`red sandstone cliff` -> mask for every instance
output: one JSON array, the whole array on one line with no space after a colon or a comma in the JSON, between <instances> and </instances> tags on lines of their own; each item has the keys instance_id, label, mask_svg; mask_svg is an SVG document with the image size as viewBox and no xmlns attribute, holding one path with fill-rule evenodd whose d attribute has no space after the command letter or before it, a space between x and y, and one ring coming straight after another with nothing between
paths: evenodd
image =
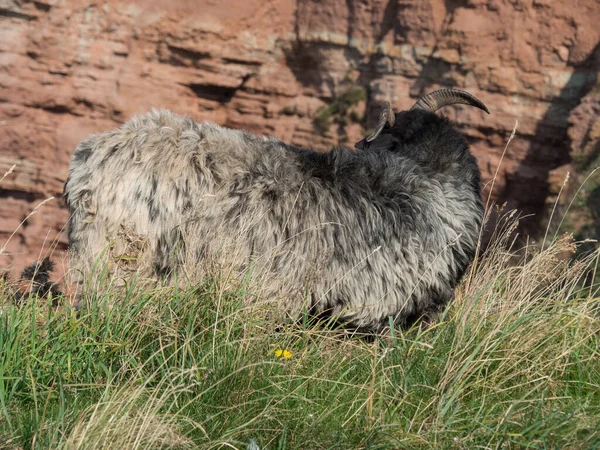
<instances>
[{"instance_id":1,"label":"red sandstone cliff","mask_svg":"<svg viewBox=\"0 0 600 450\"><path fill-rule=\"evenodd\" d=\"M484 101L492 113L488 117L476 109L456 108L445 111L469 138L487 183L497 170L504 146L516 119L519 123L518 133L505 156L494 186L494 197L540 217L546 202L552 199L574 154L593 159L598 151L600 100L598 77L600 65L600 3L596 0L565 1L551 0L236 0L168 1L0 0L0 176L15 163L17 168L0 183L0 247L9 241L0 257L0 268L12 263L19 268L46 253L54 240L59 250L66 249L66 238L61 234L67 215L60 198L71 155L78 142L92 132L107 130L152 107L165 107L198 120L210 120L325 150L338 143L354 144L374 122L380 102L389 98L398 110L409 107L418 95L444 85L465 88ZM359 85L366 88L366 102L355 96L349 110L322 109L342 100ZM21 223L38 203L54 196L20 227Z\"/></svg>"}]
</instances>

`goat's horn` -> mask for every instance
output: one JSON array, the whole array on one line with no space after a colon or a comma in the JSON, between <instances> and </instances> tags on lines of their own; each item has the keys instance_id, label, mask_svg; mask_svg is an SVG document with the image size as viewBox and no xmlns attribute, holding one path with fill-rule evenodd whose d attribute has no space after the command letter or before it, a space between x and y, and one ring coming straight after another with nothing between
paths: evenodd
<instances>
[{"instance_id":1,"label":"goat's horn","mask_svg":"<svg viewBox=\"0 0 600 450\"><path fill-rule=\"evenodd\" d=\"M371 142L379 135L386 125L389 127L393 126L395 122L395 115L392 109L390 102L386 101L383 103L383 107L380 113L377 125L374 132L369 136L366 139L367 142Z\"/></svg>"},{"instance_id":2,"label":"goat's horn","mask_svg":"<svg viewBox=\"0 0 600 450\"><path fill-rule=\"evenodd\" d=\"M452 88L447 88L443 89L440 89L423 96L415 103L411 110L418 109L434 112L440 108L445 106L459 103L474 106L483 110L489 114L489 111L483 103L473 95L465 91Z\"/></svg>"}]
</instances>

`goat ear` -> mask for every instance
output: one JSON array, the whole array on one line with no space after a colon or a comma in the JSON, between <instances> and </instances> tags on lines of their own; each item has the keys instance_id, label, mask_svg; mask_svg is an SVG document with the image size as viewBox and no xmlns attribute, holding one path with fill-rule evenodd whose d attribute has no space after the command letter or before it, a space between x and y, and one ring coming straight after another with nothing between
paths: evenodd
<instances>
[{"instance_id":1,"label":"goat ear","mask_svg":"<svg viewBox=\"0 0 600 450\"><path fill-rule=\"evenodd\" d=\"M366 143L366 139L363 139L354 144L354 147L359 150L364 150L365 145Z\"/></svg>"},{"instance_id":2,"label":"goat ear","mask_svg":"<svg viewBox=\"0 0 600 450\"><path fill-rule=\"evenodd\" d=\"M366 139L361 140L355 144L355 148L364 151L394 151L398 142L397 139L390 134L380 134L376 139L370 142Z\"/></svg>"}]
</instances>

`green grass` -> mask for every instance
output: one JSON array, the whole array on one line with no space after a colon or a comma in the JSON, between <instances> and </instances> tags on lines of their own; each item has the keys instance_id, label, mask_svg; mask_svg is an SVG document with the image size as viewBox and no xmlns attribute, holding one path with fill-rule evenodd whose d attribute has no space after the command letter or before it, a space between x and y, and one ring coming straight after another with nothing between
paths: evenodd
<instances>
[{"instance_id":1,"label":"green grass","mask_svg":"<svg viewBox=\"0 0 600 450\"><path fill-rule=\"evenodd\" d=\"M367 93L365 88L355 84L351 84L348 88L335 98L331 104L320 109L315 116L315 123L323 130L329 129L333 120L344 121L347 115L351 121L359 123L365 119L356 111L351 108L367 98Z\"/></svg>"},{"instance_id":2,"label":"green grass","mask_svg":"<svg viewBox=\"0 0 600 450\"><path fill-rule=\"evenodd\" d=\"M319 325L277 323L269 319L264 308L250 308L245 289L234 289L216 277L190 289L165 288L143 293L130 286L125 295L110 288L89 297L79 315L65 304L52 309L47 301L32 299L19 307L11 303L5 286L0 321L0 449L31 449L246 448L251 439L262 449L600 448L600 326L597 291L580 284L587 267L594 265L593 256L570 265L558 256L572 245L566 240L556 241L541 253L532 254L524 264L515 265L504 238L475 264L457 291L455 300L439 322L428 328L394 330L370 340ZM289 350L290 358L276 357L276 350Z\"/></svg>"}]
</instances>

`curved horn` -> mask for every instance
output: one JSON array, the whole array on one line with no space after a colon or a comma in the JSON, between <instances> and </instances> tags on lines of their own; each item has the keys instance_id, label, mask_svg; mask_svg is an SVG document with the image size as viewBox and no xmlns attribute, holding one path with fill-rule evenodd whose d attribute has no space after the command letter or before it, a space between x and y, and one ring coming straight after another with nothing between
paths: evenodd
<instances>
[{"instance_id":1,"label":"curved horn","mask_svg":"<svg viewBox=\"0 0 600 450\"><path fill-rule=\"evenodd\" d=\"M430 93L421 97L410 110L419 109L434 112L438 109L445 106L459 103L474 106L485 111L489 115L489 111L483 103L473 95L465 91L452 88L444 88Z\"/></svg>"},{"instance_id":2,"label":"curved horn","mask_svg":"<svg viewBox=\"0 0 600 450\"><path fill-rule=\"evenodd\" d=\"M383 103L383 107L380 113L377 125L373 133L365 139L367 142L371 142L379 135L386 125L389 127L393 126L395 122L395 115L392 109L390 102L386 101Z\"/></svg>"}]
</instances>

